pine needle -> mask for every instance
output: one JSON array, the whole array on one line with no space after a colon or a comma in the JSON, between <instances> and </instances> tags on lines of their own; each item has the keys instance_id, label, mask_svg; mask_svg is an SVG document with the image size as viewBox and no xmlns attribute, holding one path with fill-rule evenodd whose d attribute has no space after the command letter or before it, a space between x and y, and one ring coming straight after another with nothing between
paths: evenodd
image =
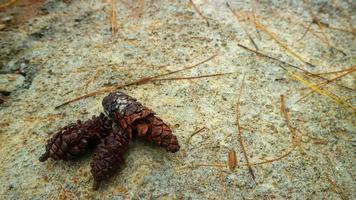
<instances>
[{"instance_id":1,"label":"pine needle","mask_svg":"<svg viewBox=\"0 0 356 200\"><path fill-rule=\"evenodd\" d=\"M330 81L330 80L324 77L314 73L308 71L302 68L292 64L279 59L266 54L261 52L262 51L257 51L253 49L247 47L241 44L238 44L238 46L244 49L254 53L258 55L278 62L289 67L294 68L302 72L303 72L308 75L319 78L326 81ZM345 86L341 84L335 83L334 81L334 84L344 88L352 91L356 91L355 89Z\"/></svg>"},{"instance_id":2,"label":"pine needle","mask_svg":"<svg viewBox=\"0 0 356 200\"><path fill-rule=\"evenodd\" d=\"M297 134L297 130L292 126L290 120L286 107L285 103L285 99L284 95L281 95L281 114L284 118L286 122L287 126L288 129L292 136L291 141L291 146L288 151L283 154L282 155L275 158L269 159L268 160L256 163L251 164L253 165L260 165L277 161L289 156L290 153L294 151L297 146L300 145L301 140L301 136Z\"/></svg>"},{"instance_id":3,"label":"pine needle","mask_svg":"<svg viewBox=\"0 0 356 200\"><path fill-rule=\"evenodd\" d=\"M326 86L328 84L334 81L355 71L356 71L356 68L350 68L346 70L340 70L344 72L344 73L333 78L328 81L323 82L316 85L317 87L322 88ZM310 95L314 92L315 92L315 90L311 90L311 91L302 96L300 99L295 102L296 103L300 102L301 101ZM336 72L338 73L341 71ZM346 100L345 101L346 103Z\"/></svg>"},{"instance_id":4,"label":"pine needle","mask_svg":"<svg viewBox=\"0 0 356 200\"><path fill-rule=\"evenodd\" d=\"M258 46L257 45L250 34L249 33L244 25L242 24L241 19L242 17L239 15L238 14L235 10L232 9L228 2L226 2L226 4L229 9L234 16L236 20L236 22L237 20L243 29L245 33L248 37L253 46L254 46L256 50L258 50Z\"/></svg>"},{"instance_id":5,"label":"pine needle","mask_svg":"<svg viewBox=\"0 0 356 200\"><path fill-rule=\"evenodd\" d=\"M331 179L329 175L328 174L326 178L328 182L332 185L334 192L338 193L340 196L342 200L347 200L349 199L341 187L338 186L335 181Z\"/></svg>"},{"instance_id":6,"label":"pine needle","mask_svg":"<svg viewBox=\"0 0 356 200\"><path fill-rule=\"evenodd\" d=\"M62 107L71 103L76 102L80 100L95 96L99 94L107 93L116 89L120 89L128 86L145 84L152 81L153 80L160 77L169 75L180 72L186 70L194 68L204 63L209 61L217 56L217 54L214 54L214 55L200 62L190 66L177 70L170 72L157 75L156 76L146 77L127 83L123 84L117 84L110 86L103 87L95 91L86 94L65 102L55 107L55 109Z\"/></svg>"},{"instance_id":7,"label":"pine needle","mask_svg":"<svg viewBox=\"0 0 356 200\"><path fill-rule=\"evenodd\" d=\"M4 3L0 4L0 9L6 8L6 7L10 6L16 2L18 0L10 0Z\"/></svg>"},{"instance_id":8,"label":"pine needle","mask_svg":"<svg viewBox=\"0 0 356 200\"><path fill-rule=\"evenodd\" d=\"M187 143L190 143L192 138L192 137L206 129L206 127L203 127L193 132L189 137L187 141L189 142Z\"/></svg>"},{"instance_id":9,"label":"pine needle","mask_svg":"<svg viewBox=\"0 0 356 200\"><path fill-rule=\"evenodd\" d=\"M189 0L189 3L193 6L194 10L198 13L198 15L206 21L208 27L210 25L209 22L208 18L204 16L196 5L193 1L194 0Z\"/></svg>"},{"instance_id":10,"label":"pine needle","mask_svg":"<svg viewBox=\"0 0 356 200\"><path fill-rule=\"evenodd\" d=\"M257 21L256 22L256 27L260 30L264 32L272 38L277 44L283 48L292 55L303 63L313 67L315 67L316 66L304 60L300 55L289 48L288 45L283 42L282 41L275 33L268 30L264 25Z\"/></svg>"},{"instance_id":11,"label":"pine needle","mask_svg":"<svg viewBox=\"0 0 356 200\"><path fill-rule=\"evenodd\" d=\"M340 49L334 46L324 31L323 25L319 19L313 12L311 9L310 7L309 9L312 20L312 23L316 23L320 30L320 34L321 34L323 39L319 38L326 43L329 48L334 49L341 53L345 56L346 56L346 53ZM319 11L324 8L327 4L327 2L322 5L322 6L319 10Z\"/></svg>"},{"instance_id":12,"label":"pine needle","mask_svg":"<svg viewBox=\"0 0 356 200\"><path fill-rule=\"evenodd\" d=\"M257 19L256 14L256 0L251 0L253 17L253 22L255 26L256 31L259 38L261 41L261 36L259 30L257 28L256 17Z\"/></svg>"},{"instance_id":13,"label":"pine needle","mask_svg":"<svg viewBox=\"0 0 356 200\"><path fill-rule=\"evenodd\" d=\"M287 69L281 66L279 66L286 70L287 74L301 83L305 85L316 92L331 99L333 101L342 106L346 108L350 108L354 111L356 111L356 110L353 106L342 99L336 95L330 92L331 91L324 90L320 88L314 84L305 79L299 75L295 73L294 73Z\"/></svg>"},{"instance_id":14,"label":"pine needle","mask_svg":"<svg viewBox=\"0 0 356 200\"><path fill-rule=\"evenodd\" d=\"M197 79L213 77L222 76L236 73L240 73L238 72L230 72L228 73L219 73L207 75L194 76L184 77L178 77L162 78L156 78L151 81L160 81L177 80L188 80Z\"/></svg>"},{"instance_id":15,"label":"pine needle","mask_svg":"<svg viewBox=\"0 0 356 200\"><path fill-rule=\"evenodd\" d=\"M117 32L117 23L116 8L116 0L111 0L111 9L110 20L111 24L112 36L115 36Z\"/></svg>"},{"instance_id":16,"label":"pine needle","mask_svg":"<svg viewBox=\"0 0 356 200\"><path fill-rule=\"evenodd\" d=\"M255 176L248 157L247 152L242 136L242 130L240 124L240 106L241 98L245 81L245 76L244 74L240 88L238 100L236 108L236 122L238 133L238 140L242 149L244 157L246 161L247 166L252 177L255 182L256 182L256 178Z\"/></svg>"},{"instance_id":17,"label":"pine needle","mask_svg":"<svg viewBox=\"0 0 356 200\"><path fill-rule=\"evenodd\" d=\"M332 74L339 73L352 70L352 69L356 69L356 66L351 66L353 67L349 67L346 69L336 71L328 72L314 73L318 75L323 75Z\"/></svg>"},{"instance_id":18,"label":"pine needle","mask_svg":"<svg viewBox=\"0 0 356 200\"><path fill-rule=\"evenodd\" d=\"M90 83L94 82L103 72L103 69L99 69L97 70L96 71L96 72L93 77L89 78L85 83L84 85L84 89L87 93L88 92L88 88Z\"/></svg>"}]
</instances>

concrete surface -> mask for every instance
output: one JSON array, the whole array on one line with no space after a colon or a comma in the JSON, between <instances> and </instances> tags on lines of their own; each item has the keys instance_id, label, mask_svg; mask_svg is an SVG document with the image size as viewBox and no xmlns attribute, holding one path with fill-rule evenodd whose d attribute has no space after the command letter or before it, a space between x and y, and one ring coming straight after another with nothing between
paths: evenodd
<instances>
[{"instance_id":1,"label":"concrete surface","mask_svg":"<svg viewBox=\"0 0 356 200\"><path fill-rule=\"evenodd\" d=\"M250 1L230 1L230 6L243 16L238 23L223 0L194 0L195 5L206 19L200 16L189 1L169 0L117 1L118 34L112 38L109 19L110 3L98 0L74 0L70 1L48 0L38 2L24 15L16 5L1 11L0 50L1 89L11 92L0 106L0 199L352 199L356 198L355 175L355 113L349 108L344 108L326 97L315 93L302 102L294 103L309 90L279 67L280 63L257 56L239 47L238 43L253 48L244 30L243 25L262 51L316 73L341 70L355 65L356 43L349 22L355 21L356 16L355 1L330 1L319 11L326 1L313 1L307 4L300 1L256 1L256 18L260 22L303 58L317 66L313 67L303 64L281 47L264 32L260 30L260 38L252 21L252 5ZM131 145L126 158L127 164L97 191L91 191L92 180L89 165L92 152L73 162L55 161L40 163L38 158L44 150L45 141L59 128L78 119L84 120L102 111L101 104L102 94L55 109L59 104L107 85L125 83L142 78L172 71L200 62L217 53L215 58L195 68L175 74L169 77L195 76L218 73L235 72L224 76L197 79L163 81L128 87L123 90L154 110L163 119L171 125L181 144L181 151L173 154L140 141ZM236 105L242 78L245 73L246 78L241 103L241 119L242 133L250 162L254 164L282 156L296 144L291 153L274 162L252 166L256 181L252 179L238 141L236 123ZM346 55L331 49L310 31L300 40L305 30L299 23L308 25L311 21L309 8L325 23L331 26L322 28L325 34L334 46L345 51ZM354 91L331 84L326 88L355 105ZM285 95L286 104L292 127L298 130L293 139L280 110L280 95ZM227 167L201 166L227 163L227 155L230 149L236 150L238 163L233 173ZM355 89L355 73L342 78L336 82ZM314 32L321 35L318 25L312 24ZM206 127L203 131L191 137L194 132L202 127ZM312 82L317 83L322 80L313 77ZM324 77L332 79L336 73ZM8 76L13 76L11 84L8 80ZM23 16L18 21L17 15ZM331 28L342 28L346 31Z\"/></svg>"}]
</instances>

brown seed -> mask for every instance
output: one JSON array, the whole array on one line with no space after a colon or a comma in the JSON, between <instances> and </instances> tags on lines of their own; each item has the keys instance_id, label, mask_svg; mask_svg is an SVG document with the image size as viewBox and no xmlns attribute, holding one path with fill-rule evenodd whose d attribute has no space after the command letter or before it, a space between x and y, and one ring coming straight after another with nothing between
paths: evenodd
<instances>
[{"instance_id":1,"label":"brown seed","mask_svg":"<svg viewBox=\"0 0 356 200\"><path fill-rule=\"evenodd\" d=\"M234 150L230 150L228 153L228 165L230 170L233 171L234 171L234 170L236 167L237 166L236 153Z\"/></svg>"},{"instance_id":2,"label":"brown seed","mask_svg":"<svg viewBox=\"0 0 356 200\"><path fill-rule=\"evenodd\" d=\"M42 177L45 182L48 182L49 181L49 177L45 175L43 176Z\"/></svg>"}]
</instances>

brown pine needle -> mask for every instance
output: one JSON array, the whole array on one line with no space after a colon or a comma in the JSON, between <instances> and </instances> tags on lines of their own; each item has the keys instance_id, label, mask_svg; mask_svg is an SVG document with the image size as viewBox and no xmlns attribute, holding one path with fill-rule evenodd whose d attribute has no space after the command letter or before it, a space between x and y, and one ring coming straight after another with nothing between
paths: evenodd
<instances>
[{"instance_id":1,"label":"brown pine needle","mask_svg":"<svg viewBox=\"0 0 356 200\"><path fill-rule=\"evenodd\" d=\"M181 69L166 73L160 74L155 76L142 78L125 84L115 84L117 85L103 87L99 89L79 97L73 99L63 103L62 104L55 107L55 109L57 109L64 106L74 102L101 94L109 92L116 89L120 89L128 86L145 84L146 83L150 82L155 79L160 77L165 76L172 74L177 73L181 71L191 69L211 60L217 56L217 54L214 54L214 55L198 63Z\"/></svg>"},{"instance_id":2,"label":"brown pine needle","mask_svg":"<svg viewBox=\"0 0 356 200\"><path fill-rule=\"evenodd\" d=\"M200 163L202 164L197 164L193 166L196 167L221 167L219 168L223 167L226 167L226 164L218 164L220 163L212 164L208 164Z\"/></svg>"},{"instance_id":3,"label":"brown pine needle","mask_svg":"<svg viewBox=\"0 0 356 200\"><path fill-rule=\"evenodd\" d=\"M310 6L307 5L308 9L309 7L309 12L312 19L312 23L315 23L319 27L322 38L319 37L320 39L326 43L329 48L334 49L339 52L346 56L346 53L340 49L334 46L324 31L324 26L325 24L320 21L318 17L314 14ZM327 5L327 2L326 2L317 10L319 10L318 13ZM309 2L304 2L307 3Z\"/></svg>"},{"instance_id":4,"label":"brown pine needle","mask_svg":"<svg viewBox=\"0 0 356 200\"><path fill-rule=\"evenodd\" d=\"M281 114L284 118L286 122L287 126L288 129L291 134L292 138L291 139L291 146L288 151L283 154L280 156L264 161L256 163L251 164L254 165L259 165L263 164L270 163L280 160L286 157L299 145L300 145L301 140L301 136L297 134L297 132L295 128L291 125L290 120L285 104L285 99L284 95L281 95Z\"/></svg>"},{"instance_id":5,"label":"brown pine needle","mask_svg":"<svg viewBox=\"0 0 356 200\"><path fill-rule=\"evenodd\" d=\"M324 39L321 41L325 41L325 42L329 48L334 49L339 52L345 56L348 55L345 52L338 48L334 46L330 40L326 35L324 31L324 30L323 26L324 27L321 23L319 19L315 17L313 20L313 22L317 24L320 30L320 32L322 36Z\"/></svg>"},{"instance_id":6,"label":"brown pine needle","mask_svg":"<svg viewBox=\"0 0 356 200\"><path fill-rule=\"evenodd\" d=\"M288 151L280 156L278 156L278 157L263 161L255 163L253 163L250 165L257 166L255 165L260 165L270 163L281 160L284 158L285 158L290 155L290 153L294 151L296 146L292 146Z\"/></svg>"},{"instance_id":7,"label":"brown pine needle","mask_svg":"<svg viewBox=\"0 0 356 200\"><path fill-rule=\"evenodd\" d=\"M189 3L193 6L194 10L198 13L198 15L206 21L208 27L209 26L210 26L208 18L204 16L196 5L193 1L194 0L189 0Z\"/></svg>"},{"instance_id":8,"label":"brown pine needle","mask_svg":"<svg viewBox=\"0 0 356 200\"><path fill-rule=\"evenodd\" d=\"M16 2L18 0L10 0L4 3L0 4L0 9L6 8L6 7L10 6Z\"/></svg>"},{"instance_id":9,"label":"brown pine needle","mask_svg":"<svg viewBox=\"0 0 356 200\"><path fill-rule=\"evenodd\" d=\"M115 36L117 32L117 23L116 8L116 0L111 0L111 10L110 19L112 32L112 36Z\"/></svg>"},{"instance_id":10,"label":"brown pine needle","mask_svg":"<svg viewBox=\"0 0 356 200\"><path fill-rule=\"evenodd\" d=\"M103 69L99 69L97 70L96 71L96 72L93 77L89 78L85 83L84 85L84 89L87 93L88 92L88 88L90 83L94 82L103 72Z\"/></svg>"},{"instance_id":11,"label":"brown pine needle","mask_svg":"<svg viewBox=\"0 0 356 200\"><path fill-rule=\"evenodd\" d=\"M253 20L257 34L260 40L261 40L261 36L259 31L257 27L256 18L257 18L256 15L256 0L251 0L252 2L252 8L253 16Z\"/></svg>"},{"instance_id":12,"label":"brown pine needle","mask_svg":"<svg viewBox=\"0 0 356 200\"><path fill-rule=\"evenodd\" d=\"M349 199L343 190L343 189L338 186L335 181L331 179L329 175L328 174L326 178L327 180L332 186L333 191L339 194L342 200L347 200Z\"/></svg>"},{"instance_id":13,"label":"brown pine needle","mask_svg":"<svg viewBox=\"0 0 356 200\"><path fill-rule=\"evenodd\" d=\"M309 8L309 12L311 16L312 20L312 23L318 24L316 25L319 27L321 35L322 35L325 40L330 46L330 41L329 39L324 32L324 30L323 26L322 26L320 21L318 17L314 14L310 7L311 6L306 6ZM321 6L323 7L327 4L326 3Z\"/></svg>"},{"instance_id":14,"label":"brown pine needle","mask_svg":"<svg viewBox=\"0 0 356 200\"><path fill-rule=\"evenodd\" d=\"M192 138L192 137L206 129L206 127L203 127L193 132L189 137L187 141L188 141L189 144L190 142Z\"/></svg>"},{"instance_id":15,"label":"brown pine needle","mask_svg":"<svg viewBox=\"0 0 356 200\"><path fill-rule=\"evenodd\" d=\"M327 28L343 32L348 33L355 35L356 34L356 30L355 29L351 29L351 30L341 28L329 25L325 27L327 27Z\"/></svg>"},{"instance_id":16,"label":"brown pine needle","mask_svg":"<svg viewBox=\"0 0 356 200\"><path fill-rule=\"evenodd\" d=\"M313 23L309 23L309 24L307 27L304 23L300 23L300 25L304 27L306 29L301 38L296 41L298 41L302 40L306 35L309 31L312 31L311 27ZM318 38L320 36L316 34Z\"/></svg>"},{"instance_id":17,"label":"brown pine needle","mask_svg":"<svg viewBox=\"0 0 356 200\"><path fill-rule=\"evenodd\" d=\"M316 33L311 27L313 23L310 23L307 27L305 24L301 23L300 24L301 26L306 29L306 30L301 38L297 40L299 41L303 39L307 32L310 32L311 33L318 38L330 48L331 46L330 42L323 37Z\"/></svg>"},{"instance_id":18,"label":"brown pine needle","mask_svg":"<svg viewBox=\"0 0 356 200\"><path fill-rule=\"evenodd\" d=\"M329 48L334 49L339 52L343 54L345 57L347 54L345 52L338 48L334 46L330 39L327 36L324 30L324 28L325 24L321 22L319 18L314 14L311 8L310 9L310 14L312 18L312 22L315 23L319 27L320 31L321 34L327 43L329 47ZM327 2L326 2L320 7L319 12L327 5Z\"/></svg>"},{"instance_id":19,"label":"brown pine needle","mask_svg":"<svg viewBox=\"0 0 356 200\"><path fill-rule=\"evenodd\" d=\"M238 72L230 72L228 73L221 73L206 75L197 76L183 77L178 77L162 78L158 78L151 80L154 81L158 81L175 80L187 80L196 79L212 77L222 76L236 73L240 73Z\"/></svg>"},{"instance_id":20,"label":"brown pine needle","mask_svg":"<svg viewBox=\"0 0 356 200\"><path fill-rule=\"evenodd\" d=\"M236 22L237 20L243 29L245 33L248 37L250 41L255 48L257 50L258 50L258 46L257 45L250 34L249 33L244 25L242 24L241 19L242 17L239 15L238 15L236 11L232 9L228 2L226 2L226 4L229 9L234 16L236 20Z\"/></svg>"},{"instance_id":21,"label":"brown pine needle","mask_svg":"<svg viewBox=\"0 0 356 200\"><path fill-rule=\"evenodd\" d=\"M255 53L256 55L264 57L270 59L274 61L276 61L284 65L294 68L303 72L308 75L319 78L326 81L328 81L330 80L326 78L317 74L313 73L310 72L304 69L292 64L281 60L277 58L273 57L261 52L262 51L257 51L247 47L241 44L238 44L238 46L248 51ZM345 86L341 84L335 83L334 81L334 84L349 90L356 91L355 89Z\"/></svg>"},{"instance_id":22,"label":"brown pine needle","mask_svg":"<svg viewBox=\"0 0 356 200\"><path fill-rule=\"evenodd\" d=\"M213 164L199 163L197 164L195 164L185 165L177 168L177 170L191 169L195 169L201 167L208 167L223 168L227 167L227 165L225 164L217 163Z\"/></svg>"},{"instance_id":23,"label":"brown pine needle","mask_svg":"<svg viewBox=\"0 0 356 200\"><path fill-rule=\"evenodd\" d=\"M215 54L210 57L200 62L187 67L185 67L179 70L177 70L170 72L155 76L152 77L155 78L156 78L169 75L177 73L183 71L191 69L196 67L211 60L217 56L219 54Z\"/></svg>"},{"instance_id":24,"label":"brown pine needle","mask_svg":"<svg viewBox=\"0 0 356 200\"><path fill-rule=\"evenodd\" d=\"M240 106L241 98L245 81L245 76L244 74L240 88L238 100L236 108L236 122L238 133L238 140L240 144L241 148L243 152L244 157L246 161L247 166L252 177L255 182L256 182L256 178L255 176L248 157L247 152L242 136L242 132L240 124Z\"/></svg>"},{"instance_id":25,"label":"brown pine needle","mask_svg":"<svg viewBox=\"0 0 356 200\"><path fill-rule=\"evenodd\" d=\"M285 99L284 95L282 95L280 96L281 102L281 112L286 121L288 129L292 135L292 140L294 144L295 138L297 138L297 134L295 128L292 127L288 113L286 107Z\"/></svg>"},{"instance_id":26,"label":"brown pine needle","mask_svg":"<svg viewBox=\"0 0 356 200\"><path fill-rule=\"evenodd\" d=\"M350 67L346 69L336 71L328 72L314 73L318 75L323 75L332 74L339 73L347 71L351 71L349 70L356 68L356 66L351 66L353 67Z\"/></svg>"},{"instance_id":27,"label":"brown pine needle","mask_svg":"<svg viewBox=\"0 0 356 200\"><path fill-rule=\"evenodd\" d=\"M350 69L349 67L348 71L343 70L344 72L344 73L333 78L328 81L323 82L316 85L317 87L322 88L326 86L328 84L334 81L355 71L356 71L356 68L352 68ZM297 103L301 101L312 94L316 90L312 90L310 91L304 95L298 100L294 103Z\"/></svg>"},{"instance_id":28,"label":"brown pine needle","mask_svg":"<svg viewBox=\"0 0 356 200\"><path fill-rule=\"evenodd\" d=\"M264 32L272 38L277 44L283 48L292 55L303 63L313 67L315 67L315 65L311 64L311 63L304 60L299 54L295 52L291 49L288 46L288 45L283 42L282 41L275 33L268 30L264 25L257 21L256 20L257 28L260 30Z\"/></svg>"}]
</instances>

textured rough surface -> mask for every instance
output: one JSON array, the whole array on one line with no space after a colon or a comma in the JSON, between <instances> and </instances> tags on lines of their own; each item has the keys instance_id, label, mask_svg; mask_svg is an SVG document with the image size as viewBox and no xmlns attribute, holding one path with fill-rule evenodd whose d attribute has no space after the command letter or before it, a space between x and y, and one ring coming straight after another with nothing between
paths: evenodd
<instances>
[{"instance_id":1,"label":"textured rough surface","mask_svg":"<svg viewBox=\"0 0 356 200\"><path fill-rule=\"evenodd\" d=\"M238 43L254 48L245 32L244 27L262 51L316 73L339 71L355 65L356 42L349 22L355 27L356 15L354 1L333 1L319 0L307 1L261 0L255 1L256 19L274 33L296 53L317 67L312 67L305 65L278 45L271 37L261 30L257 32L251 16L254 1L229 1L231 7L241 15L241 23L237 22L223 0L192 0L209 21L209 26L187 1L171 0L127 0L117 1L118 34L112 39L109 19L110 5L100 0L75 0L69 1L47 0L40 8L35 16L23 17L20 24L6 21L18 19L17 13L0 11L0 23L7 26L0 31L0 74L21 74L25 77L22 86L16 85L0 106L0 199L219 199L223 196L228 199L356 199L355 184L355 114L321 95L314 93L301 102L295 102L310 90L292 78L275 62L255 55L239 47ZM122 91L136 98L150 108L170 126L180 142L181 149L173 155L146 143L138 141L128 147L129 154L125 157L126 165L96 191L91 191L92 177L90 171L91 154L74 161L65 162L48 161L44 163L38 161L47 139L61 127L78 119L84 120L102 111L101 100L107 94L101 94L57 109L53 108L66 101L108 85L123 84L145 77L171 72L202 61L217 53L215 58L197 67L165 77L186 77L227 72L235 72L225 76L185 80L158 81L142 85L126 87ZM285 95L291 125L299 130L301 137L300 143L290 154L274 162L252 166L257 182L253 182L237 139L236 120L236 104L243 73L247 76L241 101L241 118L242 134L251 163L258 163L284 155L291 148L292 136L280 111L280 95ZM225 167L191 167L198 164L221 164L226 163L229 150L236 150L237 165L233 173ZM325 88L355 105L354 92L331 83ZM344 51L347 55L330 49L317 24L312 24L310 10L324 23L330 25L322 30L331 44ZM336 82L355 89L355 72L337 80ZM190 135L203 127L207 127L193 136ZM338 74L324 74L331 79ZM306 34L303 26L312 28ZM315 79L313 83L317 84L323 80Z\"/></svg>"}]
</instances>

